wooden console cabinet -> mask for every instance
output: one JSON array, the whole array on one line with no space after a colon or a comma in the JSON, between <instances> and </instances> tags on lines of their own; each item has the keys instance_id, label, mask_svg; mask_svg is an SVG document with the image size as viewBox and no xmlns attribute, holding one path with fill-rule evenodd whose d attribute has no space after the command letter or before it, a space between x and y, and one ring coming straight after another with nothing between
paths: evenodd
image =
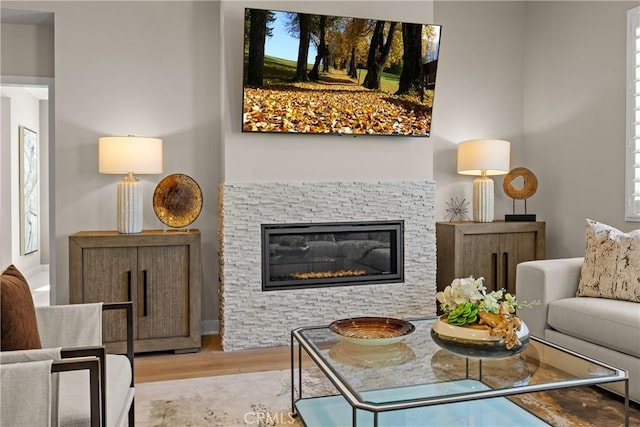
<instances>
[{"instance_id":1,"label":"wooden console cabinet","mask_svg":"<svg viewBox=\"0 0 640 427\"><path fill-rule=\"evenodd\" d=\"M521 262L545 258L545 222L513 222L495 221L490 223L460 222L436 222L437 268L437 290L441 291L455 279L472 276L485 278L484 283L488 292L503 288L515 295L516 265Z\"/></svg>"},{"instance_id":2,"label":"wooden console cabinet","mask_svg":"<svg viewBox=\"0 0 640 427\"><path fill-rule=\"evenodd\" d=\"M115 231L87 231L75 233L69 237L69 303L133 301L134 352L142 352L166 350L195 351L201 347L200 322L200 310L201 288L200 234L199 230L179 231L148 230L138 234L121 234ZM124 316L120 313L105 313L103 320L103 338L109 350L120 351L124 346L125 333Z\"/></svg>"}]
</instances>

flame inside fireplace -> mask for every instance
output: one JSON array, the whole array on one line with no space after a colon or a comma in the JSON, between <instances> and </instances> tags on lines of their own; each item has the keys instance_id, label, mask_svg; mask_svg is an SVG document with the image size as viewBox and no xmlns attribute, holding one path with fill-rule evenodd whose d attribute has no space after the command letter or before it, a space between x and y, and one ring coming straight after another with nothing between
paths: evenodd
<instances>
[{"instance_id":1,"label":"flame inside fireplace","mask_svg":"<svg viewBox=\"0 0 640 427\"><path fill-rule=\"evenodd\" d=\"M366 270L358 269L353 270L338 270L334 271L312 272L296 272L289 274L292 278L301 280L312 279L326 278L347 277L362 276L367 274Z\"/></svg>"}]
</instances>

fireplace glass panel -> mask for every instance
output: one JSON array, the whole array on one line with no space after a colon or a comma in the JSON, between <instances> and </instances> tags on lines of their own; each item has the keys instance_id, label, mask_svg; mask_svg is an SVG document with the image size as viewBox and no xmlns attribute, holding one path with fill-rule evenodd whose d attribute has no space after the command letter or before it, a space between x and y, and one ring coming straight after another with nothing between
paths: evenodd
<instances>
[{"instance_id":1,"label":"fireplace glass panel","mask_svg":"<svg viewBox=\"0 0 640 427\"><path fill-rule=\"evenodd\" d=\"M383 222L315 224L280 224L262 225L262 250L263 290L275 290L330 286L338 286L381 283L399 283L403 281L403 221L385 221Z\"/></svg>"}]
</instances>

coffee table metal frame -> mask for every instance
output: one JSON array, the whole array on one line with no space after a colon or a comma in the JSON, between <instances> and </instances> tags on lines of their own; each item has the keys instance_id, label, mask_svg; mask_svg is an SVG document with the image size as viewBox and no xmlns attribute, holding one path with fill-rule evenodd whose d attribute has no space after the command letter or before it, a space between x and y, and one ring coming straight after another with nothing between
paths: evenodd
<instances>
[{"instance_id":1,"label":"coffee table metal frame","mask_svg":"<svg viewBox=\"0 0 640 427\"><path fill-rule=\"evenodd\" d=\"M299 327L291 331L291 346L290 350L291 364L291 395L292 415L299 416L295 402L303 400L302 383L302 349L331 382L352 408L352 426L356 427L357 411L362 410L373 413L373 427L378 427L378 413L437 405L500 397L559 389L624 381L624 410L625 426L629 426L629 380L627 371L609 365L539 338L531 336L531 340L601 367L615 371L614 375L600 377L580 378L537 384L491 390L471 391L467 393L429 397L389 403L371 403L363 401L359 398L359 394L319 353L314 345L303 335L304 331L328 329L328 326ZM482 359L479 359L479 376L478 380L482 381ZM412 321L422 321L435 319L435 317L407 319ZM466 374L469 379L469 358L466 358ZM296 383L296 365L297 373L298 394L296 399L295 387ZM295 354L297 347L297 365Z\"/></svg>"}]
</instances>

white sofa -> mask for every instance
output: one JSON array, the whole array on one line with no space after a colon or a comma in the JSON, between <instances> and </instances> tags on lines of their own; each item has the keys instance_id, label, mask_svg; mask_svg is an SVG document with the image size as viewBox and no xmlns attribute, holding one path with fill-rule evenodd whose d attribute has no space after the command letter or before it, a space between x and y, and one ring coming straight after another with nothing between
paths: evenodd
<instances>
[{"instance_id":1,"label":"white sofa","mask_svg":"<svg viewBox=\"0 0 640 427\"><path fill-rule=\"evenodd\" d=\"M540 304L520 310L518 315L525 322L533 336L539 337L566 348L619 368L627 370L629 374L629 393L632 400L640 403L640 303L610 299L587 297L576 297L583 262L583 258L560 259L531 261L517 264L516 293L519 301L539 301ZM624 383L610 383L606 388L619 394L624 394Z\"/></svg>"}]
</instances>

